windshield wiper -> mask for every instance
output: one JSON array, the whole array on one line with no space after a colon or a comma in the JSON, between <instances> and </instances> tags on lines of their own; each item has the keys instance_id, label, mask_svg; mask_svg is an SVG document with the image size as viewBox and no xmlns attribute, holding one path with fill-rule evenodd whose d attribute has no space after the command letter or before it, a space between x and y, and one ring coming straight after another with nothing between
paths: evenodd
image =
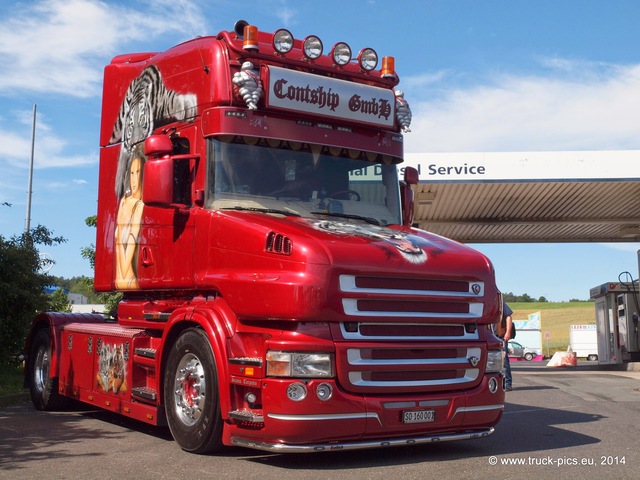
<instances>
[{"instance_id":1,"label":"windshield wiper","mask_svg":"<svg viewBox=\"0 0 640 480\"><path fill-rule=\"evenodd\" d=\"M246 207L237 206L233 207L228 207L220 209L222 210L226 210L247 211L265 213L275 214L279 214L287 216L291 216L300 217L300 215L296 213L284 210L274 209L268 208Z\"/></svg>"},{"instance_id":2,"label":"windshield wiper","mask_svg":"<svg viewBox=\"0 0 640 480\"><path fill-rule=\"evenodd\" d=\"M334 212L332 213L324 211L323 212L315 211L310 214L324 215L329 216L333 216L352 219L361 220L374 225L380 225L380 222L376 219L371 217L367 217L351 214L340 213Z\"/></svg>"}]
</instances>

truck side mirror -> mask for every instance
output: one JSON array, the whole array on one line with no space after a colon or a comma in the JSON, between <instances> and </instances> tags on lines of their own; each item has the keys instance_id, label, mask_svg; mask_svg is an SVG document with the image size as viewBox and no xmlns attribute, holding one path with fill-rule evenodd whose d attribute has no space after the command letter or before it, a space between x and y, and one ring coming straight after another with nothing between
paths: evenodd
<instances>
[{"instance_id":1,"label":"truck side mirror","mask_svg":"<svg viewBox=\"0 0 640 480\"><path fill-rule=\"evenodd\" d=\"M147 157L161 157L172 153L174 148L171 139L165 135L151 135L145 139L144 146L144 152Z\"/></svg>"},{"instance_id":2,"label":"truck side mirror","mask_svg":"<svg viewBox=\"0 0 640 480\"><path fill-rule=\"evenodd\" d=\"M409 185L417 185L419 182L419 174L417 169L413 167L406 167L404 171L404 181Z\"/></svg>"},{"instance_id":3,"label":"truck side mirror","mask_svg":"<svg viewBox=\"0 0 640 480\"><path fill-rule=\"evenodd\" d=\"M171 139L165 135L162 134L158 135L152 135L146 138L144 144L144 152L148 159L144 166L143 185L143 201L146 205L165 206L169 206L173 201L173 192L174 178L173 160L170 156L174 148Z\"/></svg>"},{"instance_id":4,"label":"truck side mirror","mask_svg":"<svg viewBox=\"0 0 640 480\"><path fill-rule=\"evenodd\" d=\"M173 159L167 156L165 158L148 159L144 166L143 187L143 201L145 205L168 206L173 203L174 170L173 165Z\"/></svg>"},{"instance_id":5,"label":"truck side mirror","mask_svg":"<svg viewBox=\"0 0 640 480\"><path fill-rule=\"evenodd\" d=\"M409 227L412 225L414 216L414 194L411 185L417 185L419 182L419 172L413 167L406 167L404 171L404 181L400 181L403 225Z\"/></svg>"}]
</instances>

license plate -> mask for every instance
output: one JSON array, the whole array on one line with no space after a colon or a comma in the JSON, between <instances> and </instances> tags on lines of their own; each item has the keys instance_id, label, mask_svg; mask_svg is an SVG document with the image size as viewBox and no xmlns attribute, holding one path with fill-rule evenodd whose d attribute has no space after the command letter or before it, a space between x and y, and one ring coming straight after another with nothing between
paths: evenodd
<instances>
[{"instance_id":1,"label":"license plate","mask_svg":"<svg viewBox=\"0 0 640 480\"><path fill-rule=\"evenodd\" d=\"M412 410L408 411L403 411L403 423L415 423L430 422L434 422L435 418L435 410Z\"/></svg>"}]
</instances>

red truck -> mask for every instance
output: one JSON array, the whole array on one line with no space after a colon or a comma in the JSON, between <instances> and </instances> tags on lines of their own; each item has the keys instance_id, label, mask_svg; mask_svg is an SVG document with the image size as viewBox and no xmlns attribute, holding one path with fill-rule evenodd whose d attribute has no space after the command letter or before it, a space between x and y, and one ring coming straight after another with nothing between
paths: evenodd
<instances>
[{"instance_id":1,"label":"red truck","mask_svg":"<svg viewBox=\"0 0 640 480\"><path fill-rule=\"evenodd\" d=\"M123 291L115 320L100 315L44 313L37 316L27 342L26 377L36 409L49 410L72 398L152 425L167 425L181 449L202 454L230 444L280 453L356 449L485 437L492 433L503 412L502 344L490 329L500 316L502 304L491 261L471 248L412 227L415 169L403 166L403 133L409 130L411 111L399 90L393 57L384 57L378 70L378 53L367 47L354 56L346 43L337 43L327 54L319 37L294 38L285 28L269 34L240 20L233 30L191 40L160 53L139 53L118 56L105 68L101 131L95 274L96 292Z\"/></svg>"}]
</instances>

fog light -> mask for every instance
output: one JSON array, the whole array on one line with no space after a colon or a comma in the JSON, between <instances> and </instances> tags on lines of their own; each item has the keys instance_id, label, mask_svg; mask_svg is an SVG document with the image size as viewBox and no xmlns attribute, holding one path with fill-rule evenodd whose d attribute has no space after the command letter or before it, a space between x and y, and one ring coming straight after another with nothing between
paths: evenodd
<instances>
[{"instance_id":1,"label":"fog light","mask_svg":"<svg viewBox=\"0 0 640 480\"><path fill-rule=\"evenodd\" d=\"M248 393L245 395L245 399L247 403L251 405L255 403L257 399L256 395L253 393Z\"/></svg>"},{"instance_id":2,"label":"fog light","mask_svg":"<svg viewBox=\"0 0 640 480\"><path fill-rule=\"evenodd\" d=\"M489 391L492 393L496 393L496 392L498 388L498 382L495 377L491 377L488 384Z\"/></svg>"},{"instance_id":3,"label":"fog light","mask_svg":"<svg viewBox=\"0 0 640 480\"><path fill-rule=\"evenodd\" d=\"M325 401L329 400L332 396L333 391L333 387L330 384L326 383L322 383L317 386L316 392L317 396L320 400Z\"/></svg>"},{"instance_id":4,"label":"fog light","mask_svg":"<svg viewBox=\"0 0 640 480\"><path fill-rule=\"evenodd\" d=\"M301 401L306 397L307 393L307 389L305 385L301 383L293 383L288 386L287 390L287 394L288 398L294 401Z\"/></svg>"}]
</instances>

